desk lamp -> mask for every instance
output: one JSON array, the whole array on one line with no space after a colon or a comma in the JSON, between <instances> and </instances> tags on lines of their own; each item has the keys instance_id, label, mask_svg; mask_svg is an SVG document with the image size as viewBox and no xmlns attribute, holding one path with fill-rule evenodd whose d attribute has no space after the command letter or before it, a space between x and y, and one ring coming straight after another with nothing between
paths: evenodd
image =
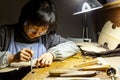
<instances>
[{"instance_id":1,"label":"desk lamp","mask_svg":"<svg viewBox=\"0 0 120 80\"><path fill-rule=\"evenodd\" d=\"M81 10L80 10L77 12L73 13L73 15L76 15L84 13L85 19L84 17L85 21L85 26L83 28L83 32L82 36L83 38L83 42L91 42L91 41L88 37L89 32L88 34L89 30L88 32L87 20L87 13L89 12L103 7L102 4L101 4L96 0L81 0L82 7Z\"/></svg>"}]
</instances>

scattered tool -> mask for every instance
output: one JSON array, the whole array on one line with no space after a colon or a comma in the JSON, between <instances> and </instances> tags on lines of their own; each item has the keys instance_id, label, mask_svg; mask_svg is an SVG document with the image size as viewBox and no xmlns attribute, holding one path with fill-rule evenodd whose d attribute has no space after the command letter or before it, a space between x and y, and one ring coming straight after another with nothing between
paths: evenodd
<instances>
[{"instance_id":1,"label":"scattered tool","mask_svg":"<svg viewBox=\"0 0 120 80\"><path fill-rule=\"evenodd\" d=\"M94 65L98 64L98 59L97 58L89 61L88 61L77 64L73 67L77 68L80 68L81 67Z\"/></svg>"},{"instance_id":2,"label":"scattered tool","mask_svg":"<svg viewBox=\"0 0 120 80\"><path fill-rule=\"evenodd\" d=\"M98 70L96 71L100 70L105 71L109 68L110 68L110 66L103 58L99 57L97 58L96 58L92 60L80 63L74 66L74 68L81 70Z\"/></svg>"},{"instance_id":3,"label":"scattered tool","mask_svg":"<svg viewBox=\"0 0 120 80\"><path fill-rule=\"evenodd\" d=\"M32 57L30 60L30 64L31 70L32 72Z\"/></svg>"},{"instance_id":4,"label":"scattered tool","mask_svg":"<svg viewBox=\"0 0 120 80\"><path fill-rule=\"evenodd\" d=\"M111 66L107 65L90 65L92 66L80 67L82 68L77 68L78 70L89 71L95 70L100 71L105 71Z\"/></svg>"},{"instance_id":5,"label":"scattered tool","mask_svg":"<svg viewBox=\"0 0 120 80\"><path fill-rule=\"evenodd\" d=\"M53 69L55 70L51 70L49 73L50 75L48 76L53 77L92 77L96 75L96 71L80 71L67 69Z\"/></svg>"},{"instance_id":6,"label":"scattered tool","mask_svg":"<svg viewBox=\"0 0 120 80\"><path fill-rule=\"evenodd\" d=\"M55 70L50 70L49 72L50 76L55 77L60 77L61 74L69 73L75 71L75 70L63 69L53 69Z\"/></svg>"},{"instance_id":7,"label":"scattered tool","mask_svg":"<svg viewBox=\"0 0 120 80\"><path fill-rule=\"evenodd\" d=\"M116 75L116 71L115 68L112 67L107 70L107 75L111 77L111 80L116 80L115 73Z\"/></svg>"},{"instance_id":8,"label":"scattered tool","mask_svg":"<svg viewBox=\"0 0 120 80\"><path fill-rule=\"evenodd\" d=\"M72 72L59 75L62 77L92 77L96 75L96 71L76 71Z\"/></svg>"}]
</instances>

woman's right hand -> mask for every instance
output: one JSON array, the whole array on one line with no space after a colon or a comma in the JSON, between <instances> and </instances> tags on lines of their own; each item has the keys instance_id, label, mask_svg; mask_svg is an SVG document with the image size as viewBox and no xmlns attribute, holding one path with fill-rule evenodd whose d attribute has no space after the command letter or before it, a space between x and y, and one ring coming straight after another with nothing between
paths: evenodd
<instances>
[{"instance_id":1,"label":"woman's right hand","mask_svg":"<svg viewBox=\"0 0 120 80\"><path fill-rule=\"evenodd\" d=\"M29 59L31 59L33 55L33 51L29 49L25 48L22 49L17 53L14 55L13 56L12 60L9 62L18 62L23 61L26 62L31 60Z\"/></svg>"}]
</instances>

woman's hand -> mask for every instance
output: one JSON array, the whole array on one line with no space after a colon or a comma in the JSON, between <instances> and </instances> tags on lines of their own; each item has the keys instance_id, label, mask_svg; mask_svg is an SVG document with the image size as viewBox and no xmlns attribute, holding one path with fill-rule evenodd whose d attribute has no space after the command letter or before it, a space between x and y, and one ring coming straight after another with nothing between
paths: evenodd
<instances>
[{"instance_id":1,"label":"woman's hand","mask_svg":"<svg viewBox=\"0 0 120 80\"><path fill-rule=\"evenodd\" d=\"M33 55L33 51L29 49L24 48L22 49L18 52L18 53L13 56L12 62L17 62L24 61L27 62L25 61L30 61L30 59L31 59Z\"/></svg>"},{"instance_id":2,"label":"woman's hand","mask_svg":"<svg viewBox=\"0 0 120 80\"><path fill-rule=\"evenodd\" d=\"M47 66L51 65L51 64L53 60L53 54L49 53L45 53L39 57L36 62L36 67L40 67L38 66L43 67Z\"/></svg>"}]
</instances>

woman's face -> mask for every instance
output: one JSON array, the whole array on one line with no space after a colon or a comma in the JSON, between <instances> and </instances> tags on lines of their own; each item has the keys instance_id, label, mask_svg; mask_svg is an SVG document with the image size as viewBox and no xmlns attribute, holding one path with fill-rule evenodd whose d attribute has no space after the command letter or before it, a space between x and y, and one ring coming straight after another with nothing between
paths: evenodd
<instances>
[{"instance_id":1,"label":"woman's face","mask_svg":"<svg viewBox=\"0 0 120 80\"><path fill-rule=\"evenodd\" d=\"M46 34L47 30L48 30L48 26L38 26L28 23L27 22L24 26L24 30L26 34L30 39L34 39L39 37L45 34Z\"/></svg>"}]
</instances>

